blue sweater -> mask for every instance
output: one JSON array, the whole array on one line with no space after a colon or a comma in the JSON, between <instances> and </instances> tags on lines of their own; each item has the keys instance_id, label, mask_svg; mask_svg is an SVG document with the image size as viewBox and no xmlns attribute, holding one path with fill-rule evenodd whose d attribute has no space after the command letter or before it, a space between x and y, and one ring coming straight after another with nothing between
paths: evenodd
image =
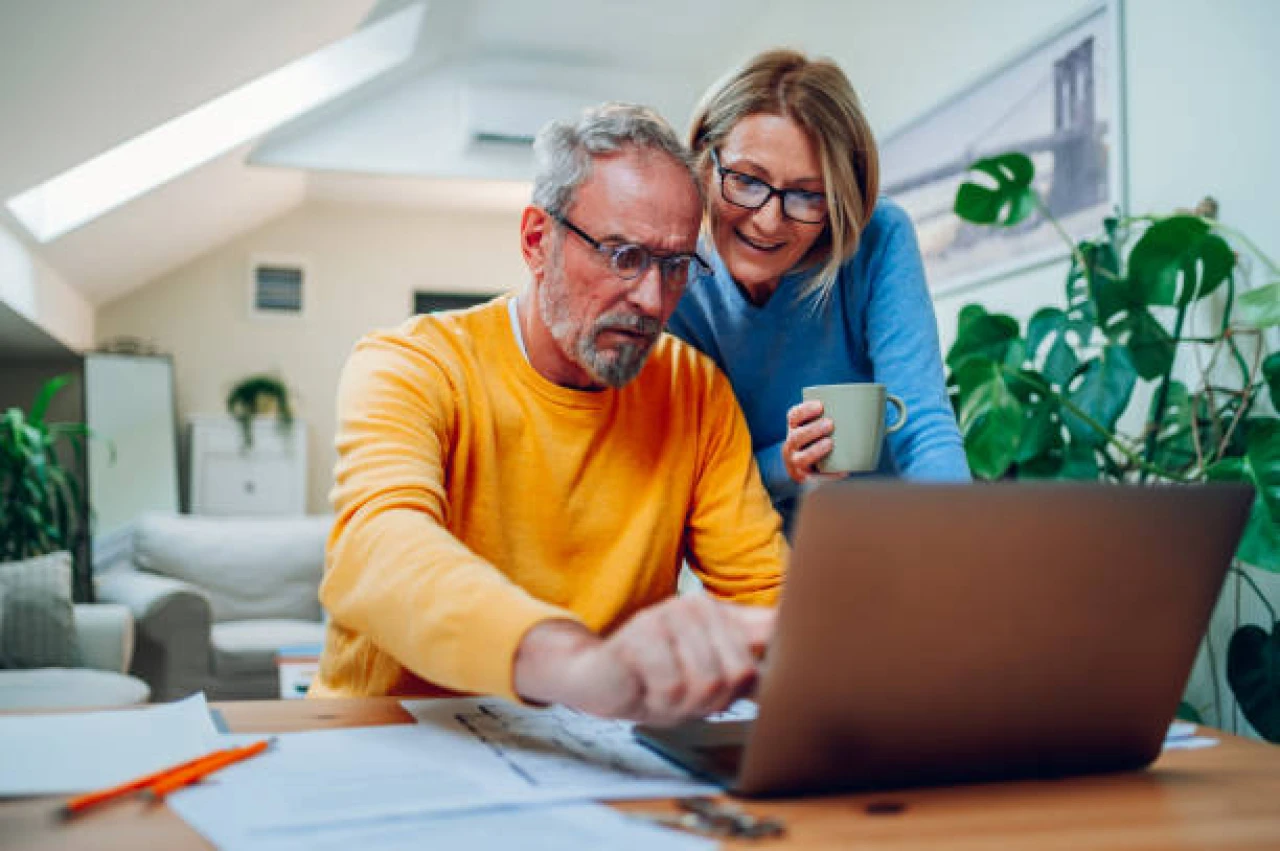
<instances>
[{"instance_id":1,"label":"blue sweater","mask_svg":"<svg viewBox=\"0 0 1280 851\"><path fill-rule=\"evenodd\" d=\"M857 253L842 266L829 299L815 310L816 295L800 301L796 295L812 271L785 275L767 304L757 308L748 301L731 278L721 258L705 245L714 272L691 281L669 324L669 330L712 357L729 378L746 416L762 477L781 514L789 521L798 487L785 472L780 449L787 432L786 411L800 401L803 386L853 382L880 382L906 402L908 425L887 437L878 473L923 480L968 480L970 476L959 431L947 396L936 321L912 224L902 208L882 197L862 235Z\"/></svg>"}]
</instances>

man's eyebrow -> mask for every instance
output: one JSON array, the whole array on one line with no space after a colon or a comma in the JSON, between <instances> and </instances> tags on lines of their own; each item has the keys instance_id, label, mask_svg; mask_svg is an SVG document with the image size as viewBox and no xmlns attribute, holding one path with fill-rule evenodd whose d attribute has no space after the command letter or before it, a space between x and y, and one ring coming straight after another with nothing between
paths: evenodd
<instances>
[{"instance_id":1,"label":"man's eyebrow","mask_svg":"<svg viewBox=\"0 0 1280 851\"><path fill-rule=\"evenodd\" d=\"M618 234L611 234L597 238L602 244L623 245L633 245L643 247L656 257L685 256L695 254L696 246L687 251L675 250L668 250L664 248L658 248L651 244L634 238Z\"/></svg>"}]
</instances>

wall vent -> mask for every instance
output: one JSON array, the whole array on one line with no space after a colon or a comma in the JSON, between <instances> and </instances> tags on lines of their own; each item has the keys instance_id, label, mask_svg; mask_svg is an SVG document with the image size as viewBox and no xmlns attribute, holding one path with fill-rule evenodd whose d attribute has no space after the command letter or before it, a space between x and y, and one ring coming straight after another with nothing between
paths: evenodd
<instances>
[{"instance_id":1,"label":"wall vent","mask_svg":"<svg viewBox=\"0 0 1280 851\"><path fill-rule=\"evenodd\" d=\"M252 276L251 313L256 316L303 316L305 301L306 268L303 263L269 260L254 262Z\"/></svg>"}]
</instances>

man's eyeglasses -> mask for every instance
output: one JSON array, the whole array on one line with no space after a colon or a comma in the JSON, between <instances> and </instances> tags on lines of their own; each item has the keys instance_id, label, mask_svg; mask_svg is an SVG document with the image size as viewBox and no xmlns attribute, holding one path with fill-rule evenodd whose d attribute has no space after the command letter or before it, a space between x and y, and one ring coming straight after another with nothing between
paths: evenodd
<instances>
[{"instance_id":1,"label":"man's eyeglasses","mask_svg":"<svg viewBox=\"0 0 1280 851\"><path fill-rule=\"evenodd\" d=\"M815 224L825 222L827 215L827 201L825 193L796 189L777 189L760 179L721 165L716 151L712 148L711 156L720 179L722 197L731 204L746 209L761 209L775 195L779 197L783 214L790 219L804 223Z\"/></svg>"},{"instance_id":2,"label":"man's eyeglasses","mask_svg":"<svg viewBox=\"0 0 1280 851\"><path fill-rule=\"evenodd\" d=\"M685 285L692 270L697 269L709 272L709 265L696 254L678 254L658 255L645 246L631 243L604 243L594 238L562 215L550 212L552 218L582 239L607 260L612 271L620 278L627 281L637 280L645 275L652 264L657 263L662 283L672 287Z\"/></svg>"}]
</instances>

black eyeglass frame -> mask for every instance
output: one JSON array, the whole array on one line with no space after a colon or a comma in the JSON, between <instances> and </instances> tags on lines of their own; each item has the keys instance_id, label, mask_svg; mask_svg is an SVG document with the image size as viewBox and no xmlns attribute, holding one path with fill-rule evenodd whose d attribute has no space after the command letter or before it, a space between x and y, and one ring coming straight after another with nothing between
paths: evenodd
<instances>
[{"instance_id":1,"label":"black eyeglass frame","mask_svg":"<svg viewBox=\"0 0 1280 851\"><path fill-rule=\"evenodd\" d=\"M823 224L829 219L829 211L826 207L826 193L793 188L785 189L778 189L758 177L729 168L721 164L716 149L712 148L709 152L718 175L722 198L727 202L742 209L757 210L764 208L774 196L780 198L780 205L783 216L790 220L806 224ZM765 188L767 192L759 204L751 205L739 202L730 198L725 188L725 174L745 178ZM817 196L824 200L824 209L820 218L816 220L804 219L791 214L787 209L788 197Z\"/></svg>"},{"instance_id":2,"label":"black eyeglass frame","mask_svg":"<svg viewBox=\"0 0 1280 851\"><path fill-rule=\"evenodd\" d=\"M671 262L678 261L686 267L684 278L679 283L687 283L696 267L704 273L711 273L711 266L696 253L658 254L648 247L638 243L607 244L593 237L562 214L548 211L548 216L578 236L609 262L609 267L622 281L640 280L657 261L661 281L665 284L675 280L671 275ZM639 250L642 260L634 274L626 274L619 268L618 257L626 250Z\"/></svg>"}]
</instances>

